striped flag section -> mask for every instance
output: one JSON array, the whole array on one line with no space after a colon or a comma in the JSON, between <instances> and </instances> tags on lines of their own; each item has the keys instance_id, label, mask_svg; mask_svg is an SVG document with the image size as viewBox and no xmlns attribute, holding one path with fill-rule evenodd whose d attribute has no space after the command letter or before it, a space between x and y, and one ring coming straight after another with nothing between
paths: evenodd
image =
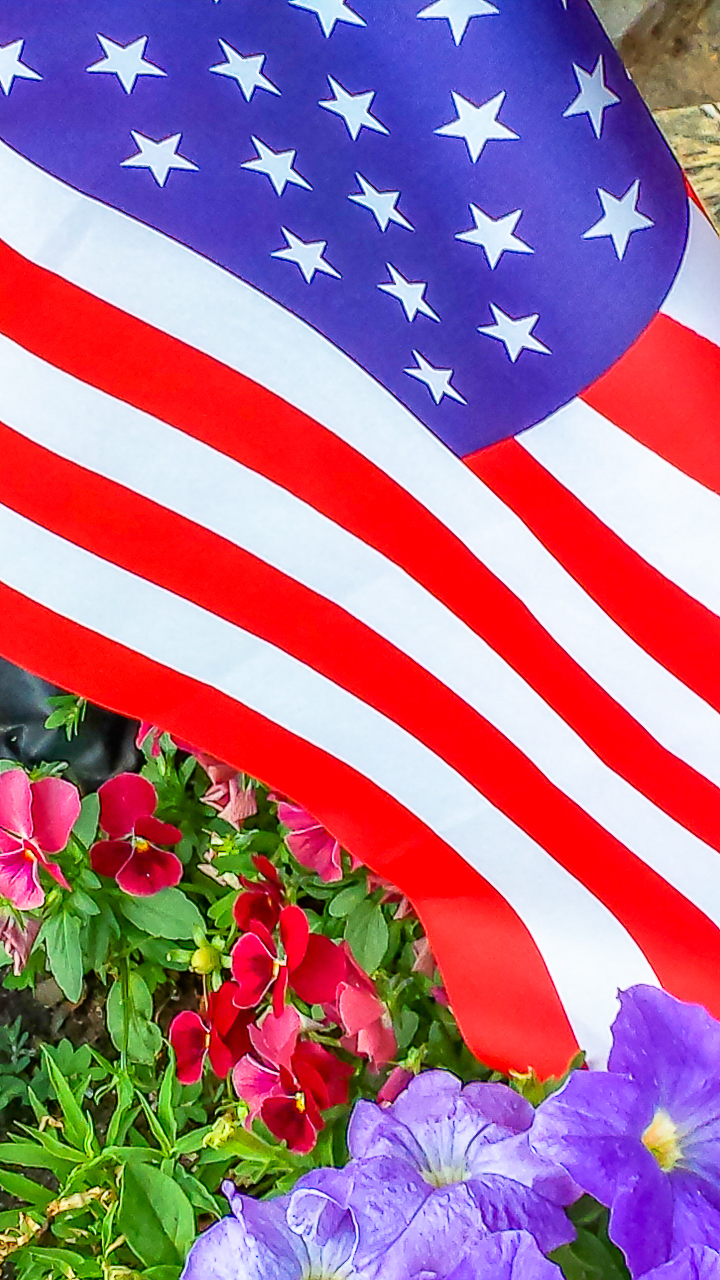
<instances>
[{"instance_id":1,"label":"striped flag section","mask_svg":"<svg viewBox=\"0 0 720 1280\"><path fill-rule=\"evenodd\" d=\"M7 657L120 711L149 718L281 789L315 813L349 849L410 894L430 935L461 1027L473 1050L494 1066L559 1071L579 1045L597 1065L606 1054L618 987L655 982L720 1014L720 539L720 243L694 204L685 257L661 311L618 363L582 396L522 434L459 460L368 374L302 320L192 250L64 184L2 144L0 148L0 601L0 649Z\"/></svg>"}]
</instances>

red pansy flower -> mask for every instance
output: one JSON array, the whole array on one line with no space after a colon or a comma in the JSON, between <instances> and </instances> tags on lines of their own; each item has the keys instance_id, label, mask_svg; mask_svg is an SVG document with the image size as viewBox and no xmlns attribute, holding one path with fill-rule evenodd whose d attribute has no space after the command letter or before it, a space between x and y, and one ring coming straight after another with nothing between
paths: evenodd
<instances>
[{"instance_id":1,"label":"red pansy flower","mask_svg":"<svg viewBox=\"0 0 720 1280\"><path fill-rule=\"evenodd\" d=\"M186 1010L177 1015L169 1028L169 1038L176 1055L178 1080L183 1084L195 1084L201 1077L205 1061L208 1056L213 1070L222 1079L251 1048L248 1025L252 1016L249 1012L238 1008L234 1001L235 989L231 982L225 982L217 992L210 993L205 1020L196 1011Z\"/></svg>"},{"instance_id":2,"label":"red pansy flower","mask_svg":"<svg viewBox=\"0 0 720 1280\"><path fill-rule=\"evenodd\" d=\"M153 816L157 803L157 795L153 786L146 778L136 774L124 773L106 782L99 788L100 808L100 826L109 838L94 845L91 851L91 863L96 872L115 879L123 891L134 896L150 896L165 888L177 885L182 876L182 864L176 855L158 846L178 844L183 834L174 826L160 821Z\"/></svg>"},{"instance_id":3,"label":"red pansy flower","mask_svg":"<svg viewBox=\"0 0 720 1280\"><path fill-rule=\"evenodd\" d=\"M233 906L233 915L236 923L242 932L254 929L254 923L258 922L271 932L278 924L284 899L283 886L277 871L269 860L261 855L255 855L252 862L264 878L259 882L240 877L245 890L239 894Z\"/></svg>"},{"instance_id":4,"label":"red pansy flower","mask_svg":"<svg viewBox=\"0 0 720 1280\"><path fill-rule=\"evenodd\" d=\"M280 912L279 928L286 959L281 960L270 931L258 921L236 943L231 953L232 975L240 990L236 1000L240 1008L256 1007L273 987L273 1006L277 1016L282 1010L288 984L301 999L310 1004L322 1004L334 1000L338 987L346 973L346 961L341 948L322 934L311 934L306 915L298 906L287 906Z\"/></svg>"}]
</instances>

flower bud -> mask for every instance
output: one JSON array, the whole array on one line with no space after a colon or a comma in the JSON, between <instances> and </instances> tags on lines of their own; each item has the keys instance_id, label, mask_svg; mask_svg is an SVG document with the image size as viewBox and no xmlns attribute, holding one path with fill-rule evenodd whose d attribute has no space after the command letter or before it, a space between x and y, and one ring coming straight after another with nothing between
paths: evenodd
<instances>
[{"instance_id":1,"label":"flower bud","mask_svg":"<svg viewBox=\"0 0 720 1280\"><path fill-rule=\"evenodd\" d=\"M206 942L197 949L193 954L190 961L190 966L191 970L198 974L207 975L212 973L221 967L221 955L218 949Z\"/></svg>"}]
</instances>

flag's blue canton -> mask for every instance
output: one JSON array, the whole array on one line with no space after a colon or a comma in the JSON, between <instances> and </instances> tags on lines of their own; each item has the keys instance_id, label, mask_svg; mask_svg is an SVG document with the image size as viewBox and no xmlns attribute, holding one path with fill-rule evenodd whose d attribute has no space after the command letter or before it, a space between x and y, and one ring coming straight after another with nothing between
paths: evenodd
<instances>
[{"instance_id":1,"label":"flag's blue canton","mask_svg":"<svg viewBox=\"0 0 720 1280\"><path fill-rule=\"evenodd\" d=\"M23 154L72 184L183 241L255 285L319 329L384 384L461 455L542 419L598 377L642 331L666 293L682 255L688 214L681 176L585 0L378 0L6 0L0 14L0 135Z\"/></svg>"}]
</instances>

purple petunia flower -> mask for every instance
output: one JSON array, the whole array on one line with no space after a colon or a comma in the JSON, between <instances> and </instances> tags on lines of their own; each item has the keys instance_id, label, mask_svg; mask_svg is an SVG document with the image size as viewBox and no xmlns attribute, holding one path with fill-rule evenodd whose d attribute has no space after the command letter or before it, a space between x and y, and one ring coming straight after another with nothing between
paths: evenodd
<instances>
[{"instance_id":1,"label":"purple petunia flower","mask_svg":"<svg viewBox=\"0 0 720 1280\"><path fill-rule=\"evenodd\" d=\"M641 1280L720 1280L720 1253L714 1249L704 1246L693 1245L686 1248L670 1261L646 1274Z\"/></svg>"},{"instance_id":2,"label":"purple petunia flower","mask_svg":"<svg viewBox=\"0 0 720 1280\"><path fill-rule=\"evenodd\" d=\"M233 1213L204 1232L192 1247L180 1280L415 1280L476 1280L478 1274L490 1274L494 1280L562 1280L560 1270L542 1256L533 1238L525 1232L506 1232L490 1236L480 1234L476 1209L470 1222L449 1203L444 1213L436 1202L429 1217L422 1206L419 1214L399 1236L391 1221L392 1207L386 1202L377 1207L370 1196L358 1217L347 1203L352 1183L345 1170L319 1169L301 1179L289 1196L261 1203L236 1191L231 1182L223 1185ZM379 1241L397 1236L389 1248L378 1249Z\"/></svg>"},{"instance_id":3,"label":"purple petunia flower","mask_svg":"<svg viewBox=\"0 0 720 1280\"><path fill-rule=\"evenodd\" d=\"M475 1082L464 1087L450 1072L428 1071L415 1078L390 1107L383 1108L361 1099L355 1106L348 1129L348 1143L353 1160L345 1171L355 1179L356 1187L350 1201L357 1213L370 1196L377 1205L390 1198L396 1202L393 1212L396 1233L423 1209L413 1226L417 1230L423 1217L430 1223L435 1214L462 1217L475 1224L479 1234L512 1230L528 1230L545 1253L576 1238L574 1229L561 1207L575 1200L581 1192L563 1169L531 1149L527 1136L535 1114L530 1104L506 1085Z\"/></svg>"},{"instance_id":4,"label":"purple petunia flower","mask_svg":"<svg viewBox=\"0 0 720 1280\"><path fill-rule=\"evenodd\" d=\"M720 1024L699 1006L685 1004L655 987L637 986L620 995L621 1009L613 1028L613 1045L607 1073L575 1072L560 1092L541 1104L530 1136L534 1149L563 1164L582 1188L611 1209L609 1235L625 1254L631 1273L638 1277L674 1257L688 1245L716 1245L720 1239Z\"/></svg>"}]
</instances>

